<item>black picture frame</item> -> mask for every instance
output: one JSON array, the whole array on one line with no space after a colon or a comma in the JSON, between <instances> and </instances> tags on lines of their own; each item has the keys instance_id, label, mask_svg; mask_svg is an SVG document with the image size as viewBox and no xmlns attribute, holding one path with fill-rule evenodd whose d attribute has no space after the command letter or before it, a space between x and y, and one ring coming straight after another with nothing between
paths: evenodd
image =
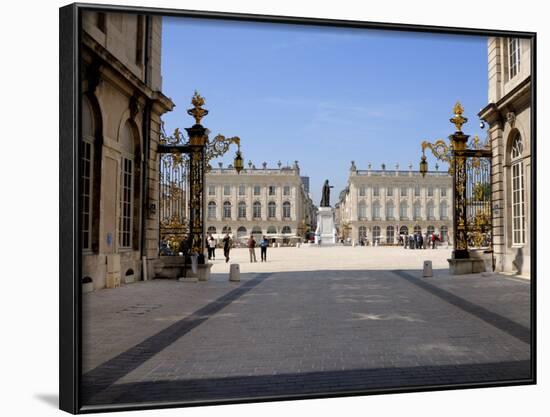
<instances>
[{"instance_id":1,"label":"black picture frame","mask_svg":"<svg viewBox=\"0 0 550 417\"><path fill-rule=\"evenodd\" d=\"M323 398L364 395L473 388L536 384L537 379L536 290L537 285L536 254L536 168L536 127L537 113L536 104L537 34L533 32L465 28L324 19L305 17L278 16L187 10L75 3L59 8L60 60L60 111L59 115L60 137L60 184L59 277L59 408L73 414L114 411L166 408L313 398ZM79 78L80 70L80 40L81 14L85 10L147 14L167 16L264 23L277 23L349 28L378 29L394 31L487 36L513 37L529 39L532 45L531 64L532 93L531 100L532 163L531 168L531 205L530 209L532 254L531 261L531 378L522 380L454 385L440 385L372 390L361 392L284 396L269 398L244 398L187 403L183 401L172 403L143 403L132 405L85 406L81 403L79 386L81 378L81 346L82 302L80 277L81 263L81 249L79 239L79 165L80 99L81 95Z\"/></svg>"}]
</instances>

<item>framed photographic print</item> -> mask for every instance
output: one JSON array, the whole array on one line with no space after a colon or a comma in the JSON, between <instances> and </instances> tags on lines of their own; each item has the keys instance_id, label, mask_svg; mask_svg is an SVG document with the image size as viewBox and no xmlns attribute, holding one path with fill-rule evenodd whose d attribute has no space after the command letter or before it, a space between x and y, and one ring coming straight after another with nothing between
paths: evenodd
<instances>
[{"instance_id":1,"label":"framed photographic print","mask_svg":"<svg viewBox=\"0 0 550 417\"><path fill-rule=\"evenodd\" d=\"M536 33L84 4L71 4L60 9L60 256L60 409L76 413L530 384L535 384L535 223L535 85Z\"/></svg>"}]
</instances>

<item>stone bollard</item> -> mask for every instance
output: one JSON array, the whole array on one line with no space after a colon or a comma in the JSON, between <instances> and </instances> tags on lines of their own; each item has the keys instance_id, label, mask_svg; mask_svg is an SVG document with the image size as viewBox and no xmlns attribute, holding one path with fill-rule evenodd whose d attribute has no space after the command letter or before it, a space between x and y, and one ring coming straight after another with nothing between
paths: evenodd
<instances>
[{"instance_id":1,"label":"stone bollard","mask_svg":"<svg viewBox=\"0 0 550 417\"><path fill-rule=\"evenodd\" d=\"M429 261L424 261L423 268L423 277L432 277L433 275L432 265L432 261L427 260Z\"/></svg>"},{"instance_id":2,"label":"stone bollard","mask_svg":"<svg viewBox=\"0 0 550 417\"><path fill-rule=\"evenodd\" d=\"M239 264L230 264L229 281L234 282L239 282L240 280L240 268Z\"/></svg>"}]
</instances>

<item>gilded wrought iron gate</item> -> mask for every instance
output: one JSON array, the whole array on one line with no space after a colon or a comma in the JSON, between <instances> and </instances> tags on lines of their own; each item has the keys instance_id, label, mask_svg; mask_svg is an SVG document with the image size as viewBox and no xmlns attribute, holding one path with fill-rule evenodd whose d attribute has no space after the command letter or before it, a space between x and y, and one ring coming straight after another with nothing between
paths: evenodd
<instances>
[{"instance_id":1,"label":"gilded wrought iron gate","mask_svg":"<svg viewBox=\"0 0 550 417\"><path fill-rule=\"evenodd\" d=\"M491 164L492 153L488 143L480 144L479 139L475 136L470 144L465 144L468 137L457 131L454 136L455 142L452 152L453 157L451 162L454 173L453 177L454 187L454 219L455 247L454 256L458 258L468 257L468 249L492 249L492 241Z\"/></svg>"},{"instance_id":2,"label":"gilded wrought iron gate","mask_svg":"<svg viewBox=\"0 0 550 417\"><path fill-rule=\"evenodd\" d=\"M176 151L160 153L159 180L159 236L160 244L159 250L161 255L175 255L185 251L186 242L189 236L188 202L189 194L189 158L187 154ZM161 136L161 145L178 146L183 139L177 130L175 135L171 137Z\"/></svg>"},{"instance_id":3,"label":"gilded wrought iron gate","mask_svg":"<svg viewBox=\"0 0 550 417\"><path fill-rule=\"evenodd\" d=\"M468 247L472 249L487 249L492 248L492 227L491 170L491 157L483 156L473 156L466 159L466 205L467 233Z\"/></svg>"}]
</instances>

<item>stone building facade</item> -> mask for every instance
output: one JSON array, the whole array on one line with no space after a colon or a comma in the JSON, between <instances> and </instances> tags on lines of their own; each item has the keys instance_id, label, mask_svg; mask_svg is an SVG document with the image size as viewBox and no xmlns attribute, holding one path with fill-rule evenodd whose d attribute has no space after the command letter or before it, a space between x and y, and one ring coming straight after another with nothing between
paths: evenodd
<instances>
[{"instance_id":1,"label":"stone building facade","mask_svg":"<svg viewBox=\"0 0 550 417\"><path fill-rule=\"evenodd\" d=\"M268 168L266 164L261 168L257 168L251 164L239 174L232 168L213 168L206 174L205 205L206 221L205 226L206 232L219 239L229 232L237 241L243 242L251 233L257 237L263 235L282 242L296 241L304 237L308 230L315 230L315 217L316 209L309 195L305 190L304 184L300 176L300 169L297 162L291 167Z\"/></svg>"},{"instance_id":2,"label":"stone building facade","mask_svg":"<svg viewBox=\"0 0 550 417\"><path fill-rule=\"evenodd\" d=\"M531 234L531 154L532 150L531 137L531 103L532 95L531 72L531 39L490 37L488 41L488 75L489 79L488 98L488 105L480 111L479 117L489 124L488 134L493 154L492 159L493 241L496 270L526 275L530 274Z\"/></svg>"},{"instance_id":3,"label":"stone building facade","mask_svg":"<svg viewBox=\"0 0 550 417\"><path fill-rule=\"evenodd\" d=\"M161 17L119 13L108 13L85 11L82 18L82 109L81 228L83 261L82 278L92 278L94 288L111 287L143 278L142 258L150 260L147 272L152 273L152 264L158 256L158 215L154 208L158 203L158 160L156 152L162 114L172 109L174 105L171 100L162 94L161 66Z\"/></svg>"},{"instance_id":4,"label":"stone building facade","mask_svg":"<svg viewBox=\"0 0 550 417\"><path fill-rule=\"evenodd\" d=\"M397 168L391 171L384 168L380 170L369 169L359 171L352 162L347 186L340 194L335 214L337 230L340 238L346 240L350 238L352 243L358 244L362 240L372 243L383 244L396 244L400 235L421 231L424 237L427 233L435 233L441 236L443 241L452 241L452 178L447 172L429 171L424 178L410 166L408 171Z\"/></svg>"}]
</instances>

